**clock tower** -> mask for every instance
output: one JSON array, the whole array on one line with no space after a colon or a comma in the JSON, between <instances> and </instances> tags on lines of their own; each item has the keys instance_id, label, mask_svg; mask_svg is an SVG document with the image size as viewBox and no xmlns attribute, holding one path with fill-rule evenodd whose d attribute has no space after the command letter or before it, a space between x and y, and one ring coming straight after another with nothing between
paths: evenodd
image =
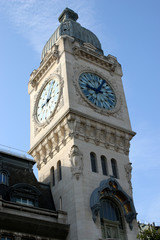
<instances>
[{"instance_id":1,"label":"clock tower","mask_svg":"<svg viewBox=\"0 0 160 240\"><path fill-rule=\"evenodd\" d=\"M137 231L136 214L132 196L131 173L132 166L129 160L129 151L130 141L135 134L131 128L124 92L121 78L122 74L121 66L115 57L111 55L105 56L98 38L90 31L83 27L77 22L78 16L75 12L70 9L66 8L62 13L59 18L60 25L50 38L44 47L42 53L42 60L38 69L33 71L30 77L28 88L30 96L30 124L31 128L30 133L30 148L29 152L36 160L38 169L39 181L50 184L55 203L56 209L66 211L70 230L67 240L101 240L105 239L126 240L136 240Z\"/></svg>"}]
</instances>

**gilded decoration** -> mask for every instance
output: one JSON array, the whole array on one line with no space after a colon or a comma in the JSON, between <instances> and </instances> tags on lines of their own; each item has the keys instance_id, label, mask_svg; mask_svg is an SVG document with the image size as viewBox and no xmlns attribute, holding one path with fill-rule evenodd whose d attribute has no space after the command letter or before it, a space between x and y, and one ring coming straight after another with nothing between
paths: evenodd
<instances>
[{"instance_id":1,"label":"gilded decoration","mask_svg":"<svg viewBox=\"0 0 160 240\"><path fill-rule=\"evenodd\" d=\"M136 215L137 215L132 199L123 189L120 185L115 179L111 177L111 178L101 181L98 188L95 189L92 193L90 199L90 209L91 207L93 221L96 222L98 215L99 211L100 213L101 203L101 199L106 198L111 198L116 201L123 210L126 221L128 223L131 230L133 229L133 225L132 224L134 219L136 219Z\"/></svg>"}]
</instances>

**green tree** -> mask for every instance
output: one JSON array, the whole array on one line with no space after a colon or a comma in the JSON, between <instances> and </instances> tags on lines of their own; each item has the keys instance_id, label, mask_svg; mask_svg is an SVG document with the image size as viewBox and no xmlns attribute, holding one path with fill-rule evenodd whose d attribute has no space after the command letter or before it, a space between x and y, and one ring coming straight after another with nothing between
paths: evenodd
<instances>
[{"instance_id":1,"label":"green tree","mask_svg":"<svg viewBox=\"0 0 160 240\"><path fill-rule=\"evenodd\" d=\"M144 240L160 240L160 228L155 227L155 224L143 225L138 224L139 226L140 231L137 237L139 238L137 239Z\"/></svg>"}]
</instances>

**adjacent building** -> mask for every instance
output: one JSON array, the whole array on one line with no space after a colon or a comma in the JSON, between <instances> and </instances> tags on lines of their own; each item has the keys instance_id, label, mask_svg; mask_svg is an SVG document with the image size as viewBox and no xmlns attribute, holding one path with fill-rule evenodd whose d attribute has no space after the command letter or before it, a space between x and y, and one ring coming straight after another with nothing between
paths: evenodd
<instances>
[{"instance_id":1,"label":"adjacent building","mask_svg":"<svg viewBox=\"0 0 160 240\"><path fill-rule=\"evenodd\" d=\"M66 239L69 230L69 226L67 223L67 213L60 211L56 211L55 206L49 185L42 183L38 182L33 172L33 166L35 162L31 157L10 152L6 149L1 149L0 152L0 234L1 240L5 240L38 239Z\"/></svg>"}]
</instances>

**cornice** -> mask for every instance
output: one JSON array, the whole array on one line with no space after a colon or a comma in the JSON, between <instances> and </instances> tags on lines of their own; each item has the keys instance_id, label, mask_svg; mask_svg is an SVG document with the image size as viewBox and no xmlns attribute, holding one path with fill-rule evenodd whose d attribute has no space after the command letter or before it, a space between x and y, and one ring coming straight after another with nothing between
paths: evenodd
<instances>
[{"instance_id":1,"label":"cornice","mask_svg":"<svg viewBox=\"0 0 160 240\"><path fill-rule=\"evenodd\" d=\"M115 57L111 55L106 56L98 54L95 50L90 48L87 46L74 46L73 48L73 52L76 58L77 57L84 59L93 63L100 66L100 67L108 70L111 74L115 73L121 76L122 76L122 71L117 70L117 67L121 68L121 66L118 62L116 58L117 57Z\"/></svg>"},{"instance_id":2,"label":"cornice","mask_svg":"<svg viewBox=\"0 0 160 240\"><path fill-rule=\"evenodd\" d=\"M55 45L51 52L49 53L41 63L38 69L37 70L33 70L33 71L30 76L29 83L32 87L36 89L38 84L38 83L44 75L52 66L59 58L58 47Z\"/></svg>"},{"instance_id":3,"label":"cornice","mask_svg":"<svg viewBox=\"0 0 160 240\"><path fill-rule=\"evenodd\" d=\"M134 132L105 123L96 119L90 118L87 116L74 112L70 110L70 112L65 114L65 115L36 145L31 148L29 152L36 160L38 169L39 169L43 166L55 155L72 139L77 139L94 144L98 146L104 147L108 149L128 155L130 146L130 141L135 134Z\"/></svg>"}]
</instances>

